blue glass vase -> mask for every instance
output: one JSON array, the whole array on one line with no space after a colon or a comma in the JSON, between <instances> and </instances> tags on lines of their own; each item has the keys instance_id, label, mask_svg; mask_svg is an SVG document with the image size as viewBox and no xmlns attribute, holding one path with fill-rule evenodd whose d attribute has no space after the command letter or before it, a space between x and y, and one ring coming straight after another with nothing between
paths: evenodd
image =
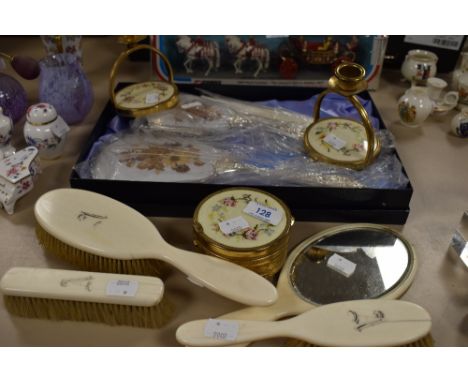
<instances>
[{"instance_id":1,"label":"blue glass vase","mask_svg":"<svg viewBox=\"0 0 468 382\"><path fill-rule=\"evenodd\" d=\"M41 70L39 86L39 98L41 102L45 102L53 105L60 116L69 124L75 124L81 122L89 112L93 103L93 94L92 85L83 70L81 64L75 55L68 53L61 53L48 56L41 60L39 64Z\"/></svg>"}]
</instances>

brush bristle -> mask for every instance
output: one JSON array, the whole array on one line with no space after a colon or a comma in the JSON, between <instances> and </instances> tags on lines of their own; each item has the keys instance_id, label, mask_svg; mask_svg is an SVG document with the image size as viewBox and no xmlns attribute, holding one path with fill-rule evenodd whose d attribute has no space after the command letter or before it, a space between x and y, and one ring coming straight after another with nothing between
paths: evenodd
<instances>
[{"instance_id":1,"label":"brush bristle","mask_svg":"<svg viewBox=\"0 0 468 382\"><path fill-rule=\"evenodd\" d=\"M159 328L166 324L172 316L174 311L173 305L164 297L157 305L147 307L99 303L91 302L73 301L26 297L10 296L4 295L4 302L7 309L10 313L21 317L32 318L47 319L56 321L65 320L93 322L104 323L110 325L122 325L146 328Z\"/></svg>"},{"instance_id":2,"label":"brush bristle","mask_svg":"<svg viewBox=\"0 0 468 382\"><path fill-rule=\"evenodd\" d=\"M115 259L98 256L71 246L61 241L50 234L39 225L36 225L36 235L41 246L54 255L81 269L88 271L111 273L156 276L162 278L166 277L169 270L168 266L164 263L160 261L152 259L144 259L122 260Z\"/></svg>"},{"instance_id":3,"label":"brush bristle","mask_svg":"<svg viewBox=\"0 0 468 382\"><path fill-rule=\"evenodd\" d=\"M433 337L429 334L424 337L423 337L418 340L408 344L404 345L401 346L403 347L430 347L434 346L434 342ZM295 339L288 339L285 345L291 347L317 347L320 345L315 345L301 340Z\"/></svg>"}]
</instances>

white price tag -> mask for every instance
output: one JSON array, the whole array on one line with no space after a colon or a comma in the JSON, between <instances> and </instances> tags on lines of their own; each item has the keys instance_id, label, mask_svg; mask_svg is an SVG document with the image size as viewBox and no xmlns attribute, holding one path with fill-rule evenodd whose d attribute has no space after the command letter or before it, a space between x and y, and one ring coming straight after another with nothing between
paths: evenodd
<instances>
[{"instance_id":1,"label":"white price tag","mask_svg":"<svg viewBox=\"0 0 468 382\"><path fill-rule=\"evenodd\" d=\"M452 50L458 50L462 43L464 35L409 35L404 37L404 42L436 47Z\"/></svg>"},{"instance_id":2,"label":"white price tag","mask_svg":"<svg viewBox=\"0 0 468 382\"><path fill-rule=\"evenodd\" d=\"M62 123L58 122L54 124L53 125L51 128L53 134L60 138L61 137L65 135L70 130L69 126L65 123Z\"/></svg>"},{"instance_id":3,"label":"white price tag","mask_svg":"<svg viewBox=\"0 0 468 382\"><path fill-rule=\"evenodd\" d=\"M323 140L337 150L341 150L342 148L346 146L346 141L332 134L328 134Z\"/></svg>"},{"instance_id":4,"label":"white price tag","mask_svg":"<svg viewBox=\"0 0 468 382\"><path fill-rule=\"evenodd\" d=\"M354 272L356 268L356 264L339 255L335 253L329 258L327 262L327 266L332 269L345 276L346 277L350 277Z\"/></svg>"},{"instance_id":5,"label":"white price tag","mask_svg":"<svg viewBox=\"0 0 468 382\"><path fill-rule=\"evenodd\" d=\"M243 211L244 212L249 215L260 220L264 221L273 225L278 225L281 220L282 220L283 216L283 212L278 210L275 208L269 207L254 201L250 201Z\"/></svg>"},{"instance_id":6,"label":"white price tag","mask_svg":"<svg viewBox=\"0 0 468 382\"><path fill-rule=\"evenodd\" d=\"M235 232L242 230L246 228L249 228L249 223L241 216L239 216L219 223L218 224L221 230L225 235L229 235Z\"/></svg>"},{"instance_id":7,"label":"white price tag","mask_svg":"<svg viewBox=\"0 0 468 382\"><path fill-rule=\"evenodd\" d=\"M195 108L193 107L198 107L202 106L201 102L197 101L193 101L195 102L192 102L181 105L181 108L185 110L186 109Z\"/></svg>"},{"instance_id":8,"label":"white price tag","mask_svg":"<svg viewBox=\"0 0 468 382\"><path fill-rule=\"evenodd\" d=\"M138 282L130 280L112 280L108 282L106 290L107 295L114 296L126 296L131 297L135 296L138 289Z\"/></svg>"},{"instance_id":9,"label":"white price tag","mask_svg":"<svg viewBox=\"0 0 468 382\"><path fill-rule=\"evenodd\" d=\"M205 326L204 333L206 337L212 338L220 340L235 340L237 337L239 329L239 325L237 321L229 320L223 320L209 319Z\"/></svg>"},{"instance_id":10,"label":"white price tag","mask_svg":"<svg viewBox=\"0 0 468 382\"><path fill-rule=\"evenodd\" d=\"M159 98L159 94L155 92L151 92L146 95L145 102L147 104L155 104L158 102Z\"/></svg>"}]
</instances>

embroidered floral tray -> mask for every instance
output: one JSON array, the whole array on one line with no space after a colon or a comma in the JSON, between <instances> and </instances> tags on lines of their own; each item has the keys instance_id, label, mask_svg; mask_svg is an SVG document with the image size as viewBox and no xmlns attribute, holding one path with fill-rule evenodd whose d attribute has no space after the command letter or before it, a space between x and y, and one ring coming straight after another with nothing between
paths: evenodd
<instances>
[{"instance_id":1,"label":"embroidered floral tray","mask_svg":"<svg viewBox=\"0 0 468 382\"><path fill-rule=\"evenodd\" d=\"M260 188L278 197L286 203L296 220L313 221L364 222L395 224L404 224L409 213L409 205L413 190L409 182L407 187L402 189L389 189L355 188L347 187L339 188L325 187L261 186L246 184L241 186ZM148 216L192 217L196 207L203 198L214 192L232 186L228 184L224 185L201 183L161 182L90 179L81 178L74 169L70 177L71 187L86 189L104 194L128 204ZM221 95L249 101L260 101L275 98L281 100L306 100L323 89L280 86L278 87L205 84L199 86L179 84L179 91L187 93L198 94L198 87ZM116 114L114 109L109 101L104 109L79 158L77 164L86 159L94 143L105 133L109 123ZM378 119L381 129L386 127L373 103L374 117ZM372 102L369 92L362 92L359 96Z\"/></svg>"}]
</instances>

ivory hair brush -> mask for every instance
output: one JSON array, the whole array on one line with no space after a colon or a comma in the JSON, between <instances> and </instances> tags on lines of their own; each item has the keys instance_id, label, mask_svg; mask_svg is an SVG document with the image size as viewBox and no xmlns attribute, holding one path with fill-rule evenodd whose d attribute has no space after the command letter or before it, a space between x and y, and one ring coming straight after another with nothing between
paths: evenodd
<instances>
[{"instance_id":1,"label":"ivory hair brush","mask_svg":"<svg viewBox=\"0 0 468 382\"><path fill-rule=\"evenodd\" d=\"M55 320L66 320L100 322L112 325L125 325L148 328L159 328L168 322L173 312L172 304L168 302L164 295L164 284L159 278L146 276L111 274L64 270L18 267L10 269L2 278L0 282L0 289L4 297L5 306L10 313L22 317Z\"/></svg>"},{"instance_id":2,"label":"ivory hair brush","mask_svg":"<svg viewBox=\"0 0 468 382\"><path fill-rule=\"evenodd\" d=\"M278 337L287 337L296 339L320 346L403 346L407 345L418 346L430 346L432 342L430 334L431 320L429 313L421 307L413 303L402 301L377 299L375 300L357 300L335 303L321 306L287 320L273 322L265 321L223 320L201 320L189 322L179 327L176 333L177 340L183 345L198 346L226 346Z\"/></svg>"},{"instance_id":3,"label":"ivory hair brush","mask_svg":"<svg viewBox=\"0 0 468 382\"><path fill-rule=\"evenodd\" d=\"M176 248L165 241L150 220L132 208L106 196L93 192L77 189L57 189L46 193L37 200L34 210L38 224L37 233L40 243L50 252L85 270L102 272L140 274L158 274L158 263L154 260L159 260L174 266L187 275L188 279L193 282L223 296L247 305L271 305L277 298L276 288L268 281L252 271L230 262L210 256Z\"/></svg>"}]
</instances>

